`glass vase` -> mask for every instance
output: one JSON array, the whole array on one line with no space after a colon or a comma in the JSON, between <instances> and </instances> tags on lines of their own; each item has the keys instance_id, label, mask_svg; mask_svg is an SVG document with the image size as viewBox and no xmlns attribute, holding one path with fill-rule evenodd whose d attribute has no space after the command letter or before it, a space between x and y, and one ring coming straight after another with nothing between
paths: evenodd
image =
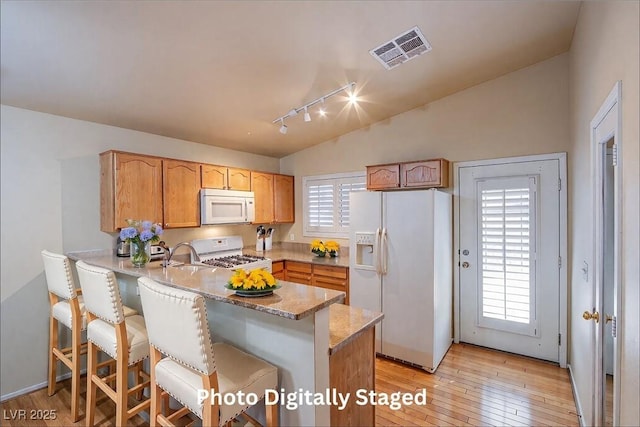
<instances>
[{"instance_id":1,"label":"glass vase","mask_svg":"<svg viewBox=\"0 0 640 427\"><path fill-rule=\"evenodd\" d=\"M140 241L131 241L130 246L130 259L134 267L141 268L145 266L150 260L151 256L150 248L152 243L149 241L144 242Z\"/></svg>"}]
</instances>

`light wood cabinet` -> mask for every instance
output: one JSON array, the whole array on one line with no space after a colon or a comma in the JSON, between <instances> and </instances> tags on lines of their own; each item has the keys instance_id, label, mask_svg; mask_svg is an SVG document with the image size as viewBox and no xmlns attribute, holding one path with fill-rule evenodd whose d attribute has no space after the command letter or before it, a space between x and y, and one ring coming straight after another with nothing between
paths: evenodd
<instances>
[{"instance_id":1,"label":"light wood cabinet","mask_svg":"<svg viewBox=\"0 0 640 427\"><path fill-rule=\"evenodd\" d=\"M400 164L389 164L387 165L381 165L367 166L367 189L371 190L386 189L395 189L400 187Z\"/></svg>"},{"instance_id":2,"label":"light wood cabinet","mask_svg":"<svg viewBox=\"0 0 640 427\"><path fill-rule=\"evenodd\" d=\"M255 218L254 223L293 223L295 219L294 186L294 177L292 176L251 171L251 191L253 191L255 196Z\"/></svg>"},{"instance_id":3,"label":"light wood cabinet","mask_svg":"<svg viewBox=\"0 0 640 427\"><path fill-rule=\"evenodd\" d=\"M429 160L414 162L408 162L400 164L401 172L401 187L412 188L418 187L422 188L443 187L448 187L449 169L449 162L444 159Z\"/></svg>"},{"instance_id":4,"label":"light wood cabinet","mask_svg":"<svg viewBox=\"0 0 640 427\"><path fill-rule=\"evenodd\" d=\"M349 269L346 267L322 265L296 261L291 261L287 260L284 265L285 269L285 280L297 283L345 292L346 295L344 304L349 304Z\"/></svg>"},{"instance_id":5,"label":"light wood cabinet","mask_svg":"<svg viewBox=\"0 0 640 427\"><path fill-rule=\"evenodd\" d=\"M420 188L444 188L449 186L449 162L445 159L432 159L426 160L380 165L367 166L367 189L372 190L390 190Z\"/></svg>"},{"instance_id":6,"label":"light wood cabinet","mask_svg":"<svg viewBox=\"0 0 640 427\"><path fill-rule=\"evenodd\" d=\"M100 199L101 203L101 230L105 232L113 232L128 225L125 219L140 219L163 223L162 159L154 157L113 151L100 153L101 183Z\"/></svg>"},{"instance_id":7,"label":"light wood cabinet","mask_svg":"<svg viewBox=\"0 0 640 427\"><path fill-rule=\"evenodd\" d=\"M274 189L273 193L274 197L274 223L291 223L295 222L294 184L294 177L292 176L275 174L274 177Z\"/></svg>"},{"instance_id":8,"label":"light wood cabinet","mask_svg":"<svg viewBox=\"0 0 640 427\"><path fill-rule=\"evenodd\" d=\"M311 285L312 279L312 265L308 263L293 261L285 261L285 276L287 281L309 285Z\"/></svg>"},{"instance_id":9,"label":"light wood cabinet","mask_svg":"<svg viewBox=\"0 0 640 427\"><path fill-rule=\"evenodd\" d=\"M242 191L250 191L251 187L250 170L205 164L201 164L201 188L207 188L224 189Z\"/></svg>"},{"instance_id":10,"label":"light wood cabinet","mask_svg":"<svg viewBox=\"0 0 640 427\"><path fill-rule=\"evenodd\" d=\"M191 162L176 160L165 159L163 162L163 186L164 202L163 206L164 222L164 228L196 227L200 225L199 194L200 186L200 164Z\"/></svg>"},{"instance_id":11,"label":"light wood cabinet","mask_svg":"<svg viewBox=\"0 0 640 427\"><path fill-rule=\"evenodd\" d=\"M284 261L276 261L272 262L272 275L277 279L282 280L286 280L284 264Z\"/></svg>"},{"instance_id":12,"label":"light wood cabinet","mask_svg":"<svg viewBox=\"0 0 640 427\"><path fill-rule=\"evenodd\" d=\"M254 223L270 223L274 221L274 207L273 186L274 178L273 174L251 171L251 191L253 191L255 196L255 218Z\"/></svg>"}]
</instances>

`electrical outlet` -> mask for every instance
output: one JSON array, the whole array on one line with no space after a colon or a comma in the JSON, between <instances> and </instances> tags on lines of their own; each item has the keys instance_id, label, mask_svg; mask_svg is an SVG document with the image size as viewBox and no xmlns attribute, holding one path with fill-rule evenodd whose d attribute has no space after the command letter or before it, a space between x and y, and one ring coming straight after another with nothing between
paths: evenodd
<instances>
[{"instance_id":1,"label":"electrical outlet","mask_svg":"<svg viewBox=\"0 0 640 427\"><path fill-rule=\"evenodd\" d=\"M136 295L139 296L140 296L140 290L138 286L136 286Z\"/></svg>"},{"instance_id":2,"label":"electrical outlet","mask_svg":"<svg viewBox=\"0 0 640 427\"><path fill-rule=\"evenodd\" d=\"M583 261L582 274L583 272L583 280L586 282L588 282L589 276L589 267L587 262L585 261Z\"/></svg>"},{"instance_id":3,"label":"electrical outlet","mask_svg":"<svg viewBox=\"0 0 640 427\"><path fill-rule=\"evenodd\" d=\"M289 237L291 241L295 240L295 236L294 233L290 233Z\"/></svg>"}]
</instances>

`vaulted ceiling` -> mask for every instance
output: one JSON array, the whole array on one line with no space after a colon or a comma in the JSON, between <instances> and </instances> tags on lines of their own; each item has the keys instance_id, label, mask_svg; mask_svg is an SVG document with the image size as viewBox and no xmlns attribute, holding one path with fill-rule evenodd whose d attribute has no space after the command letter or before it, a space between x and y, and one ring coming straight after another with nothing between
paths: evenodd
<instances>
[{"instance_id":1,"label":"vaulted ceiling","mask_svg":"<svg viewBox=\"0 0 640 427\"><path fill-rule=\"evenodd\" d=\"M3 104L243 151L280 157L353 131L569 50L581 2L571 1L230 1L193 2L167 1L46 1L2 1L1 6L1 100ZM431 51L388 71L369 54L370 50L397 36L417 25L432 46ZM286 120L288 134L282 135L273 120L351 81L356 82L357 105L347 104L344 91L326 101L327 117L319 117L316 106L309 110L313 121L305 123L300 115Z\"/></svg>"}]
</instances>

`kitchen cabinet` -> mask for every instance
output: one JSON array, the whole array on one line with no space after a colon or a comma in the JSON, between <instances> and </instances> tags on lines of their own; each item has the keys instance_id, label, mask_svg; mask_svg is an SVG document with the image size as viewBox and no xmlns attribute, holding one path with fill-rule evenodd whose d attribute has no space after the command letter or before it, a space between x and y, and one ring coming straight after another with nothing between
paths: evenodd
<instances>
[{"instance_id":1,"label":"kitchen cabinet","mask_svg":"<svg viewBox=\"0 0 640 427\"><path fill-rule=\"evenodd\" d=\"M367 190L390 189L395 189L400 187L400 164L390 164L388 165L383 165L367 166Z\"/></svg>"},{"instance_id":2,"label":"kitchen cabinet","mask_svg":"<svg viewBox=\"0 0 640 427\"><path fill-rule=\"evenodd\" d=\"M309 285L311 285L312 279L312 266L310 263L306 263L294 261L285 261L285 276L287 281Z\"/></svg>"},{"instance_id":3,"label":"kitchen cabinet","mask_svg":"<svg viewBox=\"0 0 640 427\"><path fill-rule=\"evenodd\" d=\"M200 164L191 162L167 159L163 159L163 189L164 201L163 208L164 228L196 227L200 225L199 194L200 186Z\"/></svg>"},{"instance_id":4,"label":"kitchen cabinet","mask_svg":"<svg viewBox=\"0 0 640 427\"><path fill-rule=\"evenodd\" d=\"M292 176L276 174L274 177L274 189L273 193L274 197L274 223L291 223L295 222L294 186L294 177Z\"/></svg>"},{"instance_id":5,"label":"kitchen cabinet","mask_svg":"<svg viewBox=\"0 0 640 427\"><path fill-rule=\"evenodd\" d=\"M272 223L274 220L273 175L274 174L251 171L251 189L254 193L255 199L255 223Z\"/></svg>"},{"instance_id":6,"label":"kitchen cabinet","mask_svg":"<svg viewBox=\"0 0 640 427\"><path fill-rule=\"evenodd\" d=\"M156 157L113 151L108 151L100 154L101 186L100 192L101 212L101 231L108 232L113 232L128 225L125 219L143 219L163 223L163 213L162 159Z\"/></svg>"},{"instance_id":7,"label":"kitchen cabinet","mask_svg":"<svg viewBox=\"0 0 640 427\"><path fill-rule=\"evenodd\" d=\"M401 186L407 188L443 188L448 187L449 169L449 162L444 159L429 160L414 162L405 162L400 165L401 171Z\"/></svg>"},{"instance_id":8,"label":"kitchen cabinet","mask_svg":"<svg viewBox=\"0 0 640 427\"><path fill-rule=\"evenodd\" d=\"M286 280L285 274L284 261L276 261L272 262L272 274L276 279L281 280Z\"/></svg>"},{"instance_id":9,"label":"kitchen cabinet","mask_svg":"<svg viewBox=\"0 0 640 427\"><path fill-rule=\"evenodd\" d=\"M231 168L223 166L205 164L201 164L201 188L210 188L236 190L241 191L250 191L251 187L250 171L246 169L235 168Z\"/></svg>"},{"instance_id":10,"label":"kitchen cabinet","mask_svg":"<svg viewBox=\"0 0 640 427\"><path fill-rule=\"evenodd\" d=\"M285 263L285 280L308 285L345 292L345 304L349 305L349 270L347 267L323 265L287 260Z\"/></svg>"},{"instance_id":11,"label":"kitchen cabinet","mask_svg":"<svg viewBox=\"0 0 640 427\"><path fill-rule=\"evenodd\" d=\"M367 190L389 190L423 188L446 188L449 184L449 161L445 159L432 159L419 161L403 162L390 164L367 166Z\"/></svg>"},{"instance_id":12,"label":"kitchen cabinet","mask_svg":"<svg viewBox=\"0 0 640 427\"><path fill-rule=\"evenodd\" d=\"M295 219L294 186L294 177L285 175L257 172L251 171L251 191L253 191L255 196L255 218L254 223L293 223Z\"/></svg>"}]
</instances>

